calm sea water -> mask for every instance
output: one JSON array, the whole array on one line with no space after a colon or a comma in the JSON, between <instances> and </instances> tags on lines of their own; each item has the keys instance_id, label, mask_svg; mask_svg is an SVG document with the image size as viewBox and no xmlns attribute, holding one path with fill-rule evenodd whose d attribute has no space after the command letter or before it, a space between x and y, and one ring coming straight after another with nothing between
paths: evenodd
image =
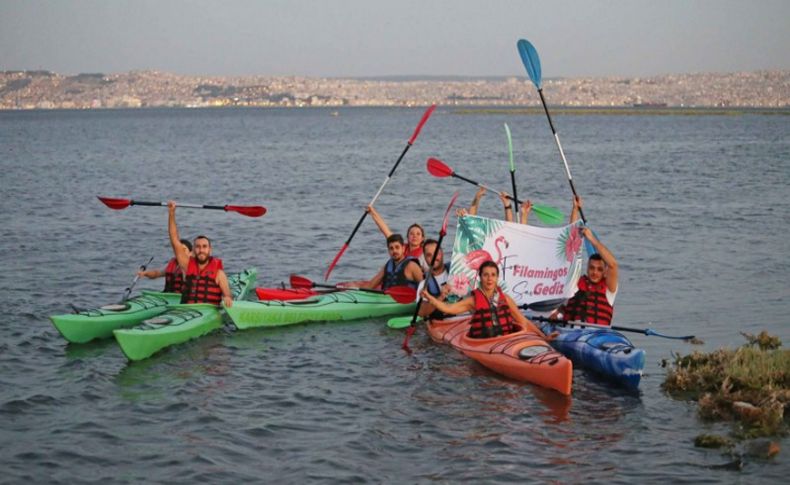
<instances>
[{"instance_id":1,"label":"calm sea water","mask_svg":"<svg viewBox=\"0 0 790 485\"><path fill-rule=\"evenodd\" d=\"M782 453L771 461L747 458L741 472L727 469L732 457L692 446L694 437L704 432L728 432L729 425L700 422L694 404L671 399L659 389L666 372L659 363L675 354L742 344L740 333L767 330L790 343L790 264L786 253L790 214L790 122L787 116L559 116L555 119L589 222L619 259L622 269L615 322L678 334L696 333L706 344L701 347L655 337L631 336L649 355L639 395L626 394L576 370L572 398L497 377L448 348L436 346L422 332L413 339L413 356L401 352L402 332L387 329L383 320L303 325L270 330L236 331L231 327L130 365L113 341L68 346L49 323L48 315L119 300L137 267L153 255L160 266L169 258L165 209L141 207L112 212L97 201L95 195L217 204L265 205L270 212L259 220L215 211L178 211L183 235L209 234L229 270L258 267L260 285L275 286L297 272L318 281L405 145L424 109L326 110L164 110L0 113L0 237L3 322L0 332L0 482L299 482L603 482L779 482L790 473L790 440L781 439ZM417 220L435 237L451 193L459 188L468 204L475 188L456 180L432 178L424 169L428 156L439 157L461 174L504 189L509 187L504 121L513 129L520 195L569 211L571 192L544 116L463 114L441 107L431 118L376 205L393 228L402 230ZM332 276L335 281L372 276L387 257L383 241L371 221L366 222ZM480 213L498 217L501 204L489 194ZM138 287L158 289L161 282L142 282Z\"/></svg>"}]
</instances>

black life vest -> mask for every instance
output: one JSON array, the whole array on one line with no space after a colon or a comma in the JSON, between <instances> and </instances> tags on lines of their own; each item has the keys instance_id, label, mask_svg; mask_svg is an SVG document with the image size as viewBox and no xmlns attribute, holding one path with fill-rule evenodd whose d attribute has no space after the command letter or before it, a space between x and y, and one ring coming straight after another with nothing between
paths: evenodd
<instances>
[{"instance_id":1,"label":"black life vest","mask_svg":"<svg viewBox=\"0 0 790 485\"><path fill-rule=\"evenodd\" d=\"M603 325L610 325L613 314L613 308L606 296L607 285L605 277L597 283L592 283L585 274L579 280L577 293L570 299L561 310L566 320L578 321Z\"/></svg>"},{"instance_id":2,"label":"black life vest","mask_svg":"<svg viewBox=\"0 0 790 485\"><path fill-rule=\"evenodd\" d=\"M475 310L472 316L468 337L473 338L489 338L502 335L506 335L517 330L505 294L497 286L498 301L495 307L492 304L480 289L474 289L473 294L475 306Z\"/></svg>"},{"instance_id":3,"label":"black life vest","mask_svg":"<svg viewBox=\"0 0 790 485\"><path fill-rule=\"evenodd\" d=\"M188 268L182 293L181 303L207 303L215 305L219 305L222 299L222 290L216 282L216 278L219 271L223 269L222 259L211 257L206 266L200 271L197 261L194 257L190 257Z\"/></svg>"},{"instance_id":4,"label":"black life vest","mask_svg":"<svg viewBox=\"0 0 790 485\"><path fill-rule=\"evenodd\" d=\"M385 272L382 284L382 289L385 290L391 287L404 285L412 288L417 289L419 282L414 281L407 279L404 273L406 266L412 261L417 263L417 259L410 257L406 257L401 262L396 265L392 259L388 260L385 266Z\"/></svg>"},{"instance_id":5,"label":"black life vest","mask_svg":"<svg viewBox=\"0 0 790 485\"><path fill-rule=\"evenodd\" d=\"M172 258L168 263L165 269L165 286L163 292L182 293L184 282L183 272L178 265L176 258Z\"/></svg>"}]
</instances>

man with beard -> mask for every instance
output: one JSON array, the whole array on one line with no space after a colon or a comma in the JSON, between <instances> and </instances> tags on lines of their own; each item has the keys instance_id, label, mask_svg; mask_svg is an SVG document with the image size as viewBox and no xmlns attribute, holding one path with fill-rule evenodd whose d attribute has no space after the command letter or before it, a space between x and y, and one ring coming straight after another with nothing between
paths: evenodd
<instances>
[{"instance_id":1,"label":"man with beard","mask_svg":"<svg viewBox=\"0 0 790 485\"><path fill-rule=\"evenodd\" d=\"M387 239L387 246L390 259L372 279L359 286L371 289L381 287L382 290L397 286L408 286L416 290L419 284L423 279L423 272L416 258L409 256L405 256L406 248L403 238L400 234L392 234Z\"/></svg>"},{"instance_id":2,"label":"man with beard","mask_svg":"<svg viewBox=\"0 0 790 485\"><path fill-rule=\"evenodd\" d=\"M443 251L438 245L438 241L431 239L427 239L423 245L423 253L428 265L435 256L435 260L433 266L418 290L418 295L424 287L433 296L442 301L445 301L450 292L450 287L446 284L449 277L449 264L445 264L443 258ZM424 318L437 319L446 317L446 315L438 310L426 300L424 300L419 311L419 315Z\"/></svg>"},{"instance_id":3,"label":"man with beard","mask_svg":"<svg viewBox=\"0 0 790 485\"><path fill-rule=\"evenodd\" d=\"M618 263L609 249L597 239L589 228L584 227L582 231L583 236L590 242L597 252L589 257L587 270L587 274L582 276L577 283L577 290L573 297L550 316L554 318L604 325L611 325L614 301L618 290ZM581 197L575 196L570 220L571 224L578 220L579 212L582 207Z\"/></svg>"},{"instance_id":4,"label":"man with beard","mask_svg":"<svg viewBox=\"0 0 790 485\"><path fill-rule=\"evenodd\" d=\"M193 257L183 251L175 219L176 203L169 200L168 205L169 216L168 221L168 230L171 243L178 265L185 275L181 303L206 303L218 305L222 302L227 307L232 306L232 298L230 289L221 259L211 256L211 244L209 239L202 235L196 237L193 246Z\"/></svg>"}]
</instances>

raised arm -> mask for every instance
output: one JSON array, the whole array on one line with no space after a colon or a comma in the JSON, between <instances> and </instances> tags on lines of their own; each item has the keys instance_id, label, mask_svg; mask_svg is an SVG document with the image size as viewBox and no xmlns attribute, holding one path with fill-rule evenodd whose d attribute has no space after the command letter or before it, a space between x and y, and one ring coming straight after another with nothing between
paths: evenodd
<instances>
[{"instance_id":1,"label":"raised arm","mask_svg":"<svg viewBox=\"0 0 790 485\"><path fill-rule=\"evenodd\" d=\"M384 235L385 238L389 238L393 233L388 226L381 216L373 206L369 205L367 208L367 210L380 230Z\"/></svg>"},{"instance_id":2,"label":"raised arm","mask_svg":"<svg viewBox=\"0 0 790 485\"><path fill-rule=\"evenodd\" d=\"M479 187L475 195L468 211L468 215L477 215L480 201L486 192L486 188L483 187Z\"/></svg>"},{"instance_id":3,"label":"raised arm","mask_svg":"<svg viewBox=\"0 0 790 485\"><path fill-rule=\"evenodd\" d=\"M532 207L532 204L530 200L528 200L522 204L522 209L520 215L520 223L524 225L528 224L528 217Z\"/></svg>"},{"instance_id":4,"label":"raised arm","mask_svg":"<svg viewBox=\"0 0 790 485\"><path fill-rule=\"evenodd\" d=\"M617 291L618 283L618 264L615 258L611 252L603 243L599 241L588 227L583 228L583 234L586 239L589 240L595 249L601 256L607 266L606 275L607 286L609 291L613 293Z\"/></svg>"},{"instance_id":5,"label":"raised arm","mask_svg":"<svg viewBox=\"0 0 790 485\"><path fill-rule=\"evenodd\" d=\"M189 255L184 251L181 243L175 218L176 204L174 201L168 201L168 230L171 244L174 254L179 266L183 271L187 271L189 262Z\"/></svg>"},{"instance_id":6,"label":"raised arm","mask_svg":"<svg viewBox=\"0 0 790 485\"><path fill-rule=\"evenodd\" d=\"M500 192L499 196L503 204L505 220L509 222L513 222L513 208L511 200L508 198L508 194L504 192Z\"/></svg>"}]
</instances>

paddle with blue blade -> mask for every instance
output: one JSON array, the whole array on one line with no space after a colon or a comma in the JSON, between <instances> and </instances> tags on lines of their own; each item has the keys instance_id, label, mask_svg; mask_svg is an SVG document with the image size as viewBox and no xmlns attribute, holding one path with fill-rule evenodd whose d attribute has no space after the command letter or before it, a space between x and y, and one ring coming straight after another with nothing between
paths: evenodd
<instances>
[{"instance_id":1,"label":"paddle with blue blade","mask_svg":"<svg viewBox=\"0 0 790 485\"><path fill-rule=\"evenodd\" d=\"M227 212L235 212L250 217L259 217L264 215L267 211L266 207L258 206L248 206L226 205L222 206L210 205L205 205L182 203L176 205L180 207L202 209L223 210ZM132 206L156 206L167 207L167 202L155 202L141 201L129 199L104 197L97 196L100 201L110 208L116 210L122 210Z\"/></svg>"},{"instance_id":2,"label":"paddle with blue blade","mask_svg":"<svg viewBox=\"0 0 790 485\"><path fill-rule=\"evenodd\" d=\"M509 166L511 178L513 193L513 198L517 200L517 189L515 177L515 166L514 162L512 141L511 132L507 123L504 123L504 126L506 133L508 145L509 161ZM518 221L519 208L519 204L515 204L514 213L515 221Z\"/></svg>"},{"instance_id":3,"label":"paddle with blue blade","mask_svg":"<svg viewBox=\"0 0 790 485\"><path fill-rule=\"evenodd\" d=\"M414 302L416 297L416 289L406 286L396 286L383 290L354 287L342 287L340 286L316 283L305 277L296 275L290 275L290 283L293 288L312 288L316 287L325 288L329 288L341 291L350 290L389 295L396 302L402 304L409 304Z\"/></svg>"},{"instance_id":4,"label":"paddle with blue blade","mask_svg":"<svg viewBox=\"0 0 790 485\"><path fill-rule=\"evenodd\" d=\"M566 176L574 196L578 196L572 177L558 134L555 128L544 96L542 87L541 66L537 50L530 42L524 39L520 39L517 43L517 47L523 64L530 79L538 91L539 96L557 147L564 165ZM595 250L589 242L585 239L585 248L589 255L595 254ZM582 210L579 207L579 213L582 220L586 225L587 222Z\"/></svg>"},{"instance_id":5,"label":"paddle with blue blade","mask_svg":"<svg viewBox=\"0 0 790 485\"><path fill-rule=\"evenodd\" d=\"M429 107L424 113L416 128L404 149L375 195L368 205L372 206L376 201L391 178L406 153L416 140L423 126L436 108L435 104ZM365 211L358 221L352 232L332 261L324 276L324 280L327 281L330 274L348 247L351 241L367 216L369 212Z\"/></svg>"},{"instance_id":6,"label":"paddle with blue blade","mask_svg":"<svg viewBox=\"0 0 790 485\"><path fill-rule=\"evenodd\" d=\"M670 336L656 331L649 328L645 329L613 325L609 326L605 325L600 325L577 321L558 320L550 319L545 317L529 316L531 320L547 322L559 325L568 326L572 327L577 326L583 328L587 327L592 328L610 329L612 330L639 333L648 336L655 336L668 339L683 340L687 341L695 339L695 335L681 336Z\"/></svg>"},{"instance_id":7,"label":"paddle with blue blade","mask_svg":"<svg viewBox=\"0 0 790 485\"><path fill-rule=\"evenodd\" d=\"M458 174L451 168L436 158L429 158L427 162L427 169L430 174L438 178L452 177L457 178L466 182L496 193L501 192L492 188L473 180L467 178ZM537 204L533 204L532 209L540 220L547 224L557 225L562 224L565 220L565 216L556 208L549 206ZM521 201L512 196L508 195L508 198L512 200L517 204L521 204Z\"/></svg>"},{"instance_id":8,"label":"paddle with blue blade","mask_svg":"<svg viewBox=\"0 0 790 485\"><path fill-rule=\"evenodd\" d=\"M446 210L435 249L429 265L429 273L427 278L433 278L432 271L441 247L442 242L447 232L450 212L460 193L456 191L453 196ZM412 315L409 328L406 333L402 346L404 350L410 353L411 352L408 344L410 338L414 333L416 329L416 322L420 307L424 298L420 295L418 302L413 315Z\"/></svg>"}]
</instances>

